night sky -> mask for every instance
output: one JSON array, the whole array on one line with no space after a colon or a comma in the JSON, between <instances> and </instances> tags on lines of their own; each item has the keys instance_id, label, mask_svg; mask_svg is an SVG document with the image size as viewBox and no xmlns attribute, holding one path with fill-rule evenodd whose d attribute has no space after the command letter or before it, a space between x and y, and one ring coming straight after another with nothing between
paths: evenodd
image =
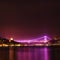
<instances>
[{"instance_id":1,"label":"night sky","mask_svg":"<svg viewBox=\"0 0 60 60\"><path fill-rule=\"evenodd\" d=\"M51 1L45 0L29 0L31 1L26 0L18 1L19 0L13 1L9 0L11 1L0 1L0 36L8 38L13 37L15 39L30 39L38 37L45 34L52 36L60 36L60 2L58 1L53 1L49 0Z\"/></svg>"}]
</instances>

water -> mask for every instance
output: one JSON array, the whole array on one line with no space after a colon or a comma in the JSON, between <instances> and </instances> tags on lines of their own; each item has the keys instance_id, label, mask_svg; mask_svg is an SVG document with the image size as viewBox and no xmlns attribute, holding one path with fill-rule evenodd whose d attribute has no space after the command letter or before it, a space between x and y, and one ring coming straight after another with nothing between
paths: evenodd
<instances>
[{"instance_id":1,"label":"water","mask_svg":"<svg viewBox=\"0 0 60 60\"><path fill-rule=\"evenodd\" d=\"M60 47L0 47L0 60L60 60Z\"/></svg>"}]
</instances>

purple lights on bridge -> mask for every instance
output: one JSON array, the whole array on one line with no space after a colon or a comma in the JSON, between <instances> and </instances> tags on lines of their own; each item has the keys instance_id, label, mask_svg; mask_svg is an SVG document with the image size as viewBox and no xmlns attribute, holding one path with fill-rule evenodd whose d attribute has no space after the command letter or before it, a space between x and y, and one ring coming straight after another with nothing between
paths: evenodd
<instances>
[{"instance_id":1,"label":"purple lights on bridge","mask_svg":"<svg viewBox=\"0 0 60 60\"><path fill-rule=\"evenodd\" d=\"M48 39L47 38L49 37L45 36L44 37L44 43L48 42Z\"/></svg>"},{"instance_id":2,"label":"purple lights on bridge","mask_svg":"<svg viewBox=\"0 0 60 60\"><path fill-rule=\"evenodd\" d=\"M17 42L28 43L39 42L44 42L45 43L49 41L47 40L51 40L51 38L47 36L43 36L43 37L33 39L29 40L14 40Z\"/></svg>"}]
</instances>

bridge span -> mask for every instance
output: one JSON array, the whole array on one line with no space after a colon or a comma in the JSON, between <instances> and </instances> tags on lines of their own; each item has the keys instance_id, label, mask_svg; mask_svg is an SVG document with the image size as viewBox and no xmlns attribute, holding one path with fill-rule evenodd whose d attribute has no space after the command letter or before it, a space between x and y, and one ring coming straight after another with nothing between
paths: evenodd
<instances>
[{"instance_id":1,"label":"bridge span","mask_svg":"<svg viewBox=\"0 0 60 60\"><path fill-rule=\"evenodd\" d=\"M34 38L36 39L24 40L15 40L16 42L25 43L29 43L40 42L44 42L44 43L49 41L50 39L51 41L51 38L47 36L42 36L44 37Z\"/></svg>"}]
</instances>

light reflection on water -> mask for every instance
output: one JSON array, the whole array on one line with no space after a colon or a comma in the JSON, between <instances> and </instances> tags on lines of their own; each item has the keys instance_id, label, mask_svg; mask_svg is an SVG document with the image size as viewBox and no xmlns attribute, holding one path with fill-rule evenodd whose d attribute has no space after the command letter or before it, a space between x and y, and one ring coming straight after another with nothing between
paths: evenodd
<instances>
[{"instance_id":1,"label":"light reflection on water","mask_svg":"<svg viewBox=\"0 0 60 60\"><path fill-rule=\"evenodd\" d=\"M50 59L49 56L49 51L48 53L49 49L45 48L44 49L44 60L49 60Z\"/></svg>"},{"instance_id":2,"label":"light reflection on water","mask_svg":"<svg viewBox=\"0 0 60 60\"><path fill-rule=\"evenodd\" d=\"M17 48L16 53L16 60L49 60L49 53L47 48L46 47L42 48L44 47L40 48L35 47L37 48L33 47L25 47L27 48L23 47L25 48Z\"/></svg>"},{"instance_id":3,"label":"light reflection on water","mask_svg":"<svg viewBox=\"0 0 60 60\"><path fill-rule=\"evenodd\" d=\"M60 47L0 47L0 60L60 60Z\"/></svg>"},{"instance_id":4,"label":"light reflection on water","mask_svg":"<svg viewBox=\"0 0 60 60\"><path fill-rule=\"evenodd\" d=\"M9 47L9 60L14 60L14 49L11 47Z\"/></svg>"}]
</instances>

